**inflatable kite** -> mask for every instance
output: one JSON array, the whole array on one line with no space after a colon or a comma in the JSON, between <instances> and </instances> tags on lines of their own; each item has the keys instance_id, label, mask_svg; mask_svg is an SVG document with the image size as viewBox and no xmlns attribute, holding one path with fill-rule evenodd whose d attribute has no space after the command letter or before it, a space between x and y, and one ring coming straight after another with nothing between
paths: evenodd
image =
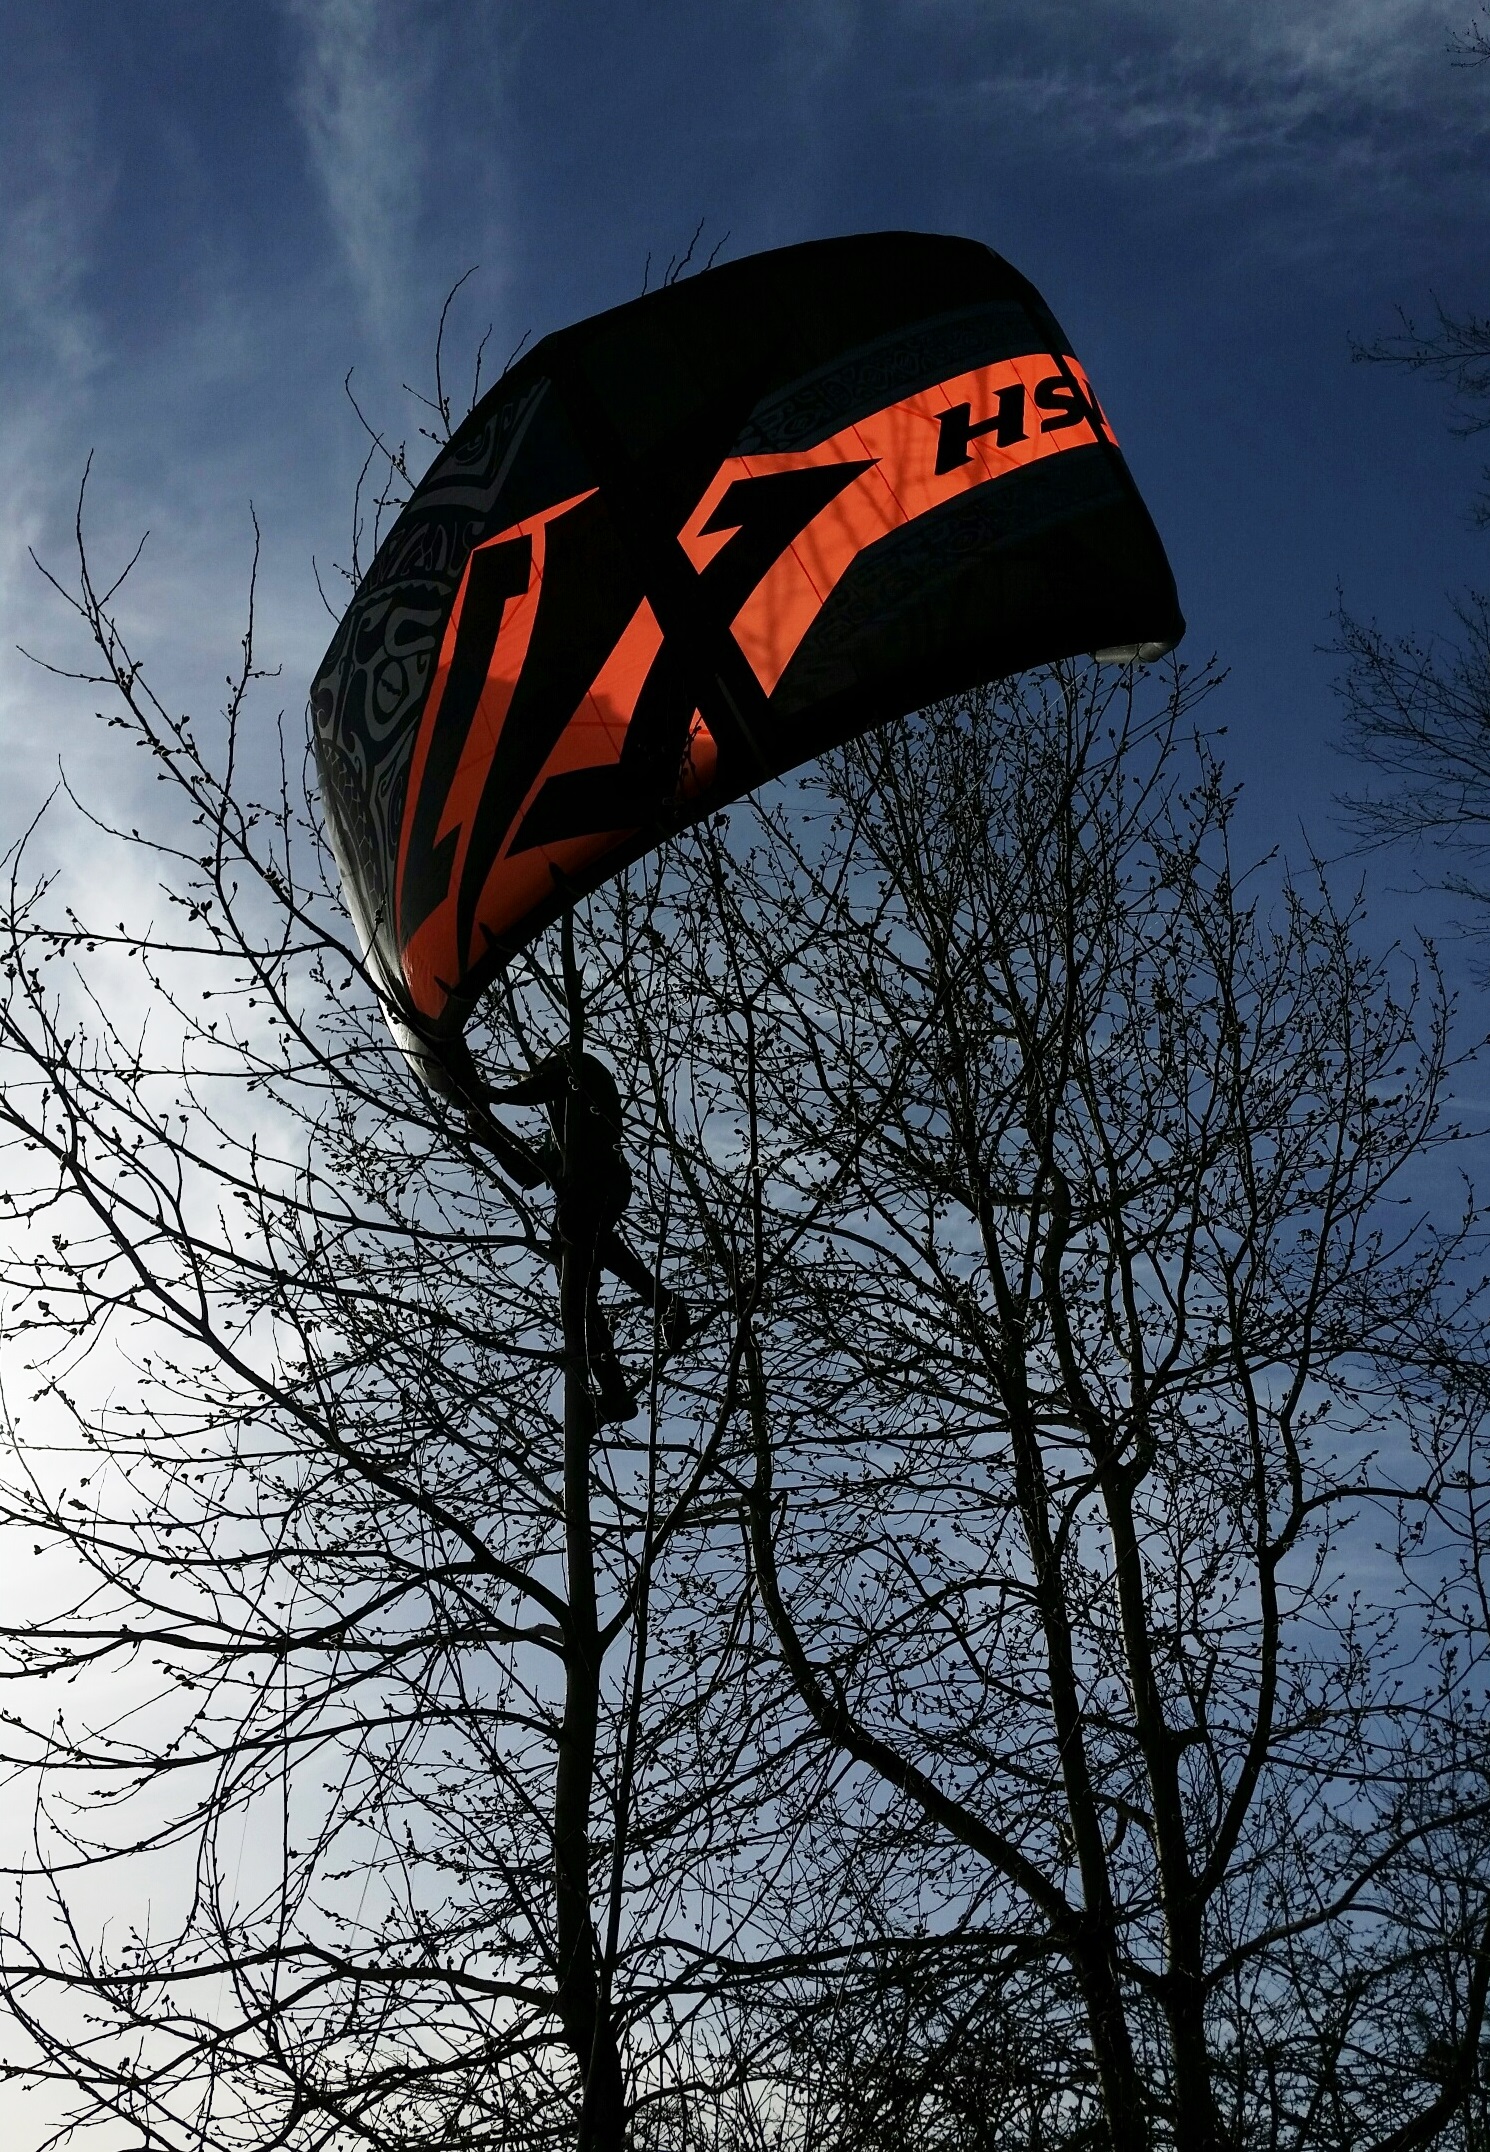
<instances>
[{"instance_id":1,"label":"inflatable kite","mask_svg":"<svg viewBox=\"0 0 1490 2152\"><path fill-rule=\"evenodd\" d=\"M546 338L483 398L431 466L382 544L329 649L312 690L313 737L326 815L351 914L407 1041L427 1068L456 1043L481 988L562 909L677 829L834 744L969 686L1070 656L1157 658L1184 627L1164 550L1085 373L1037 291L997 254L969 240L894 232L793 246L707 271Z\"/></svg>"}]
</instances>

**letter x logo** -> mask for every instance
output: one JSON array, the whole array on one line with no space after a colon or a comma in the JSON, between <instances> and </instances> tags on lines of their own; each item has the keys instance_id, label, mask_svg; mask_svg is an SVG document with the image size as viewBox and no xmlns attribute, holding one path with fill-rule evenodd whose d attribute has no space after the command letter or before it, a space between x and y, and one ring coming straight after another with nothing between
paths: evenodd
<instances>
[{"instance_id":1,"label":"letter x logo","mask_svg":"<svg viewBox=\"0 0 1490 2152\"><path fill-rule=\"evenodd\" d=\"M816 465L738 479L728 487L703 530L734 534L692 579L692 651L664 635L631 705L617 760L551 775L530 802L531 789L593 684L648 598L642 567L619 534L597 490L543 525L542 569L527 645L478 798L458 814L447 810L511 607L531 593L535 565L534 540L526 534L483 546L472 555L460 603L454 648L409 803L398 891L399 940L403 948L447 898L459 857L455 939L460 971L471 968L478 904L494 861L577 837L644 827L666 812L676 794L694 712L708 696L695 653L720 637L780 556L823 509L872 465L866 460Z\"/></svg>"}]
</instances>

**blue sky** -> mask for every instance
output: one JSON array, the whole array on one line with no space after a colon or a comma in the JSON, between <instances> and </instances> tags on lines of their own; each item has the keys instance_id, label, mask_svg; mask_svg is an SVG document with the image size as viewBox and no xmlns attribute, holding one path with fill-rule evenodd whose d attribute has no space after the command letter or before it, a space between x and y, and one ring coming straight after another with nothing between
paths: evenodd
<instances>
[{"instance_id":1,"label":"blue sky","mask_svg":"<svg viewBox=\"0 0 1490 2152\"><path fill-rule=\"evenodd\" d=\"M235 654L254 502L264 534L262 652L285 671L259 708L266 735L277 695L296 721L328 631L310 565L342 557L361 443L341 390L349 366L367 410L396 431L416 425L398 384L424 381L443 294L474 263L451 336L458 354L491 322L493 354L633 294L703 227L731 255L819 235L896 226L971 234L999 248L1043 289L1091 374L1169 546L1197 660L1215 651L1232 672L1215 712L1245 790L1244 841L1335 844L1330 797L1342 784L1327 644L1336 594L1389 625L1445 626L1451 590L1485 578L1486 544L1468 525L1479 457L1445 431L1442 395L1426 383L1351 362L1350 340L1391 329L1394 309L1490 307L1485 208L1490 76L1448 63L1467 0L679 0L0 0L0 722L7 760L0 829L14 836L65 756L92 796L122 810L138 773L108 755L88 691L28 667L18 641L65 664L78 648L26 555L65 560L79 476L92 451L91 524L106 564L152 533L125 609L155 684L174 709L211 707ZM1385 874L1380 925L1399 930L1416 915Z\"/></svg>"},{"instance_id":2,"label":"blue sky","mask_svg":"<svg viewBox=\"0 0 1490 2152\"><path fill-rule=\"evenodd\" d=\"M1468 6L1400 0L873 0L142 0L0 0L7 64L0 96L0 468L8 509L0 535L0 701L16 820L63 752L113 789L133 780L96 756L85 693L41 679L13 654L16 640L65 658L67 631L25 558L64 552L78 475L94 450L92 523L104 554L152 531L129 611L160 687L181 707L213 699L232 655L253 499L265 533L264 650L284 663L283 699L295 711L327 631L309 562L342 556L359 441L340 389L347 367L379 420L412 431L398 383L423 380L442 294L473 263L451 341L463 352L490 319L492 353L635 293L698 225L732 255L815 235L892 226L966 232L993 243L1043 288L1097 384L1172 553L1196 657L1215 651L1233 668L1223 710L1233 768L1246 780L1248 837L1331 836L1328 799L1341 782L1326 656L1335 592L1387 623L1444 623L1447 592L1481 574L1485 542L1467 524L1477 457L1446 433L1439 391L1350 358L1350 339L1389 329L1394 306L1484 305L1490 285L1483 240L1490 73L1452 67L1446 49Z\"/></svg>"}]
</instances>

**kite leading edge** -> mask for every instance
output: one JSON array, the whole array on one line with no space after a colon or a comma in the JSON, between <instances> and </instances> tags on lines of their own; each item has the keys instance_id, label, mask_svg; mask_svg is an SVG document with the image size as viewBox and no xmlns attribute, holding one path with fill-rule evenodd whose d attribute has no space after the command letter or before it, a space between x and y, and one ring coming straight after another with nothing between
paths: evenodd
<instances>
[{"instance_id":1,"label":"kite leading edge","mask_svg":"<svg viewBox=\"0 0 1490 2152\"><path fill-rule=\"evenodd\" d=\"M678 828L848 737L974 684L1085 652L1117 662L1162 656L1185 628L1165 553L1086 374L1036 289L990 249L965 239L893 232L810 243L721 266L547 337L487 394L440 453L389 532L334 637L312 688L313 739L327 819L353 921L383 986L398 1039L426 1082L470 1096L460 1033L483 986L560 911Z\"/></svg>"}]
</instances>

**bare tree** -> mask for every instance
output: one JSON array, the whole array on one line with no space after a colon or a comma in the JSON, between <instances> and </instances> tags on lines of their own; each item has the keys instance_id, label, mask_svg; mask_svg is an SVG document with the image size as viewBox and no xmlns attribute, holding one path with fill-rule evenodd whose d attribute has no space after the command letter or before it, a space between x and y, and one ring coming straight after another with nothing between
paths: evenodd
<instances>
[{"instance_id":1,"label":"bare tree","mask_svg":"<svg viewBox=\"0 0 1490 2152\"><path fill-rule=\"evenodd\" d=\"M13 1362L35 1372L12 1427L2 1516L38 1579L5 1634L5 1750L34 1818L4 1930L3 1989L33 2073L71 2095L70 2139L155 2147L661 2146L1392 2147L1484 2141L1481 2059L1490 1958L1482 1406L1472 1209L1445 1157L1448 1013L1431 958L1376 960L1315 875L1264 898L1230 863L1226 785L1193 726L1206 681L1072 670L884 732L653 857L506 977L473 1044L498 1091L596 1052L617 1078L636 1249L695 1313L688 1344L671 1351L661 1296L610 1300L615 1367L589 1307L594 1251L488 1127L449 1113L408 1076L348 934L296 758L266 754L251 628L216 741L168 714L81 559L75 597L113 717L165 781L150 829L84 827L121 887L150 861L156 924L74 909L11 858L0 1047Z\"/></svg>"},{"instance_id":2,"label":"bare tree","mask_svg":"<svg viewBox=\"0 0 1490 2152\"><path fill-rule=\"evenodd\" d=\"M1459 1378L1479 1357L1478 1303L1455 1274L1472 1238L1472 1210L1403 1183L1442 1149L1448 1013L1429 950L1398 966L1362 953L1354 908L1338 909L1316 875L1283 887L1271 914L1232 866L1222 773L1187 733L1198 681L1143 715L1139 686L1080 673L965 702L862 742L753 826L751 848L705 841L677 909L717 940L687 957L718 998L696 1029L729 1143L690 1167L701 1216L739 1211L743 1169L765 1291L742 1315L753 1458L745 1505L750 1583L775 1640L779 1666L757 1696L761 1747L813 1764L798 1813L813 1885L781 1917L806 1943L855 1942L826 1985L798 1989L796 2047L811 2054L813 2145L969 2141L956 2083L1006 2084L1001 2144L1393 2147L1483 2140L1482 2048L1490 1951L1482 1403ZM826 2110L820 2087L827 2057L844 2070Z\"/></svg>"},{"instance_id":3,"label":"bare tree","mask_svg":"<svg viewBox=\"0 0 1490 2152\"><path fill-rule=\"evenodd\" d=\"M36 1568L25 1616L4 1630L7 1761L36 1804L4 1944L4 1991L38 2074L77 2095L64 2136L154 2146L620 2142L677 2097L668 2059L694 2003L671 1941L738 1841L731 1791L748 1813L749 1772L690 1640L685 1577L733 1412L741 1343L706 1307L686 1354L668 1357L663 1303L614 1307L619 1362L596 1371L590 1248L405 1070L341 914L329 861L290 756L248 722L260 674L250 622L220 733L208 739L153 692L92 575L80 540L77 606L117 725L149 758L170 802L154 832L111 828L73 802L91 860L91 897L153 871L156 922L81 916L10 855L0 1036L12 1369L26 1368L35 1399L13 1422L0 1514ZM509 980L500 1011L502 1066L516 1077L581 1047L588 958L551 947ZM661 1275L689 1265L648 1131L658 1112L635 1056L619 1069L640 1176L630 1225ZM21 1700L63 1687L55 1716Z\"/></svg>"},{"instance_id":4,"label":"bare tree","mask_svg":"<svg viewBox=\"0 0 1490 2152\"><path fill-rule=\"evenodd\" d=\"M1490 605L1472 594L1457 605L1462 638L1456 643L1388 633L1341 610L1338 649L1347 662L1338 684L1345 711L1345 745L1356 761L1387 779L1387 786L1351 795L1345 806L1353 833L1366 844L1402 841L1432 859L1430 881L1480 907L1490 898L1485 869L1490 853Z\"/></svg>"},{"instance_id":5,"label":"bare tree","mask_svg":"<svg viewBox=\"0 0 1490 2152\"><path fill-rule=\"evenodd\" d=\"M1346 661L1338 686L1345 712L1345 747L1355 758L1387 780L1387 787L1351 795L1345 805L1356 835L1367 843L1406 841L1433 858L1431 882L1480 904L1487 900L1485 865L1490 849L1490 600L1472 591L1455 606L1462 640L1386 632L1341 607L1338 652ZM1490 428L1490 318L1472 312L1456 314L1437 301L1428 327L1401 312L1397 332L1353 347L1356 360L1424 375L1450 392L1450 431L1468 439ZM1448 47L1455 65L1479 66L1490 60L1490 18L1481 13ZM1490 523L1490 493L1482 489L1474 505L1474 520L1482 529Z\"/></svg>"}]
</instances>

